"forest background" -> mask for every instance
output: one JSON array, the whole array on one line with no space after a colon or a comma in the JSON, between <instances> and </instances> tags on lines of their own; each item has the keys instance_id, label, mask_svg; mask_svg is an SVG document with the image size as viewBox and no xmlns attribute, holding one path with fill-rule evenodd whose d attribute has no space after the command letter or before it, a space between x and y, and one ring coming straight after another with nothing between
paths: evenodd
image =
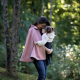
<instances>
[{"instance_id":1,"label":"forest background","mask_svg":"<svg viewBox=\"0 0 80 80\"><path fill-rule=\"evenodd\" d=\"M18 60L18 64L16 66L16 70L17 70L24 73L33 75L37 75L37 72L33 64L34 63L23 63L19 61L21 55L24 48L26 38L27 34L30 24L34 23L38 18L38 17L43 16L47 17L51 24L51 25L54 29L56 36L52 44L53 48L53 57L51 61L51 63L48 67L47 78L53 80L79 80L80 78L80 0L23 0L21 1L20 10L20 16L19 31L19 41L18 54L16 55ZM6 58L5 35L4 26L3 19L4 21L3 14L3 0L0 0L0 56L0 66L6 68ZM9 27L9 31L10 41L12 37L12 24L13 20L12 17L14 17L13 13L14 1L15 0L8 0L8 15ZM14 33L16 32L14 31L13 31Z\"/></svg>"}]
</instances>

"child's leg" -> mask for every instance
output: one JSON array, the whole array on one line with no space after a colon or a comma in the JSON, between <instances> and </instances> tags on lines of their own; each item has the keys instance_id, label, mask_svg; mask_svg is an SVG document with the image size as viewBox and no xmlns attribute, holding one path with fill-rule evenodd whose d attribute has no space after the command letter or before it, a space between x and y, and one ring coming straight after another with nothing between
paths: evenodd
<instances>
[{"instance_id":1,"label":"child's leg","mask_svg":"<svg viewBox=\"0 0 80 80\"><path fill-rule=\"evenodd\" d=\"M46 52L47 50L47 54L48 54L52 53L53 49L48 49L50 48L45 47Z\"/></svg>"}]
</instances>

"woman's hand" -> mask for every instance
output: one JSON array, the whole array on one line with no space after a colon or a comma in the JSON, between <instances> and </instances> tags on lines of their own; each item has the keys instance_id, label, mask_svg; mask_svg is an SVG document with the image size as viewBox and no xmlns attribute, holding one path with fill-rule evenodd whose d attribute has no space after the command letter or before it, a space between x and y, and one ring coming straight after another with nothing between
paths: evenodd
<instances>
[{"instance_id":1,"label":"woman's hand","mask_svg":"<svg viewBox=\"0 0 80 80\"><path fill-rule=\"evenodd\" d=\"M38 45L38 43L36 42L33 43L36 45Z\"/></svg>"},{"instance_id":2,"label":"woman's hand","mask_svg":"<svg viewBox=\"0 0 80 80\"><path fill-rule=\"evenodd\" d=\"M49 49L47 50L47 54L51 54L53 51L52 47L51 49Z\"/></svg>"},{"instance_id":3,"label":"woman's hand","mask_svg":"<svg viewBox=\"0 0 80 80\"><path fill-rule=\"evenodd\" d=\"M51 54L53 51L52 47L51 49L50 49L46 47L45 46L45 50L47 51L47 54Z\"/></svg>"}]
</instances>

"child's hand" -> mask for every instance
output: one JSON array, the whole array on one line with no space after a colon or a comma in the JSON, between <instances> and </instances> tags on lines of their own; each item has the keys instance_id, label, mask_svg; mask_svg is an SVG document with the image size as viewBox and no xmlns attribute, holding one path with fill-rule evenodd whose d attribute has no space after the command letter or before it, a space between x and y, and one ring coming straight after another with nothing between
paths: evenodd
<instances>
[{"instance_id":1,"label":"child's hand","mask_svg":"<svg viewBox=\"0 0 80 80\"><path fill-rule=\"evenodd\" d=\"M39 43L35 42L33 43L36 45Z\"/></svg>"}]
</instances>

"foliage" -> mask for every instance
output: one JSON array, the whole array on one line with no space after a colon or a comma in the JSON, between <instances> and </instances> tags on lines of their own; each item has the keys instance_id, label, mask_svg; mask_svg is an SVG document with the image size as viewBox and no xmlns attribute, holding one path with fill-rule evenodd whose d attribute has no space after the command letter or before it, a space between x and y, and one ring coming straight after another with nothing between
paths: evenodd
<instances>
[{"instance_id":1,"label":"foliage","mask_svg":"<svg viewBox=\"0 0 80 80\"><path fill-rule=\"evenodd\" d=\"M79 68L80 64L80 46L75 45L71 46L71 45L66 46L62 46L62 45L59 47L55 46L57 45L55 43L53 49L54 49L53 58L51 61L51 63L48 67L47 78L51 79L52 80L76 80L80 79L80 72L79 74L80 70L80 66ZM37 75L37 72L33 64L34 63L23 63L19 61L18 63L17 70L21 72L23 72L29 74ZM23 45L22 48L20 43L19 47L18 60L19 60L23 50ZM0 60L1 60L3 60L4 62L0 61L2 62L2 64L0 66L2 66L2 68L5 64L5 59L4 60L5 56L4 55L4 58L2 59L0 57ZM4 50L4 47L3 48ZM3 50L2 51L3 53Z\"/></svg>"},{"instance_id":2,"label":"foliage","mask_svg":"<svg viewBox=\"0 0 80 80\"><path fill-rule=\"evenodd\" d=\"M79 49L80 46L72 45L74 46L69 45L68 46L64 47L66 46L62 46L61 48L55 46L54 48L54 52L52 61L48 68L48 72L47 77L53 80L70 80L68 79L75 80L79 80L80 78L80 66L79 68L80 64L80 47Z\"/></svg>"},{"instance_id":3,"label":"foliage","mask_svg":"<svg viewBox=\"0 0 80 80\"><path fill-rule=\"evenodd\" d=\"M80 1L78 0L70 1L72 0L54 0L53 3L52 10L53 8L52 13L52 25L55 29L55 30L57 37L57 44L63 44L67 45L70 44L74 44L78 45L80 40L80 26L79 28L80 24L80 18L79 20L80 12ZM26 34L28 29L30 25L30 24L34 23L39 16L41 16L42 7L41 0L39 1L35 0L29 1L31 0L24 0L23 2L22 0L21 7L20 23L20 29L19 27L20 31L19 36L20 36L20 40L23 40L19 42L23 42L24 41L24 37L26 37ZM50 12L51 4L51 0L44 0L44 4L43 8L44 8L43 16L47 17L50 21ZM12 24L11 26L12 21L13 5L13 0L9 0L8 3L8 14L9 18L10 30L10 34L11 36L11 32L12 26L11 28ZM2 14L2 6L0 3L0 16L1 14L0 21L0 32L3 33L4 31L2 21L3 23ZM3 42L4 36L3 34L0 34L1 35L0 42ZM25 35L22 35L23 34Z\"/></svg>"},{"instance_id":4,"label":"foliage","mask_svg":"<svg viewBox=\"0 0 80 80\"><path fill-rule=\"evenodd\" d=\"M37 20L38 16L35 15L35 14L32 14L28 11L27 10L24 11L24 10L22 9L22 11L21 11L21 17L20 17L19 42L23 43L24 44L25 43L26 37L27 36L27 32L28 32L29 26L32 24ZM23 7L22 7L23 8Z\"/></svg>"},{"instance_id":5,"label":"foliage","mask_svg":"<svg viewBox=\"0 0 80 80\"><path fill-rule=\"evenodd\" d=\"M54 15L53 13L54 17L53 19L55 23L55 27L57 36L57 44L60 45L58 44L63 44L68 45L69 44L73 45L74 44L78 45L80 40L80 26L79 28L80 24L80 18L79 20L80 12L80 2L76 1L78 0L71 1L63 0L61 3L56 5L56 7L54 7Z\"/></svg>"},{"instance_id":6,"label":"foliage","mask_svg":"<svg viewBox=\"0 0 80 80\"><path fill-rule=\"evenodd\" d=\"M18 77L19 79L17 80L33 80L37 79L37 77L29 74L26 74L18 72ZM2 75L1 72L5 72L6 69L1 67L0 68L0 80L14 80L14 78L5 76ZM48 80L47 78L46 80Z\"/></svg>"},{"instance_id":7,"label":"foliage","mask_svg":"<svg viewBox=\"0 0 80 80\"><path fill-rule=\"evenodd\" d=\"M65 46L62 45L57 47L57 46L54 42L53 51L54 49L53 58L51 59L51 63L48 67L47 78L48 78L52 80L76 80L80 79L80 72L79 74L80 70L80 66L79 68L80 64L80 46L74 45L69 45L67 46L63 45ZM25 73L34 74L32 75L37 75L37 72L33 64L34 63L25 63L19 62L18 65L19 63L18 68L18 70ZM20 60L20 57L22 53L24 47L20 48L19 51L18 57Z\"/></svg>"},{"instance_id":8,"label":"foliage","mask_svg":"<svg viewBox=\"0 0 80 80\"><path fill-rule=\"evenodd\" d=\"M18 57L18 63L17 70L24 73L37 75L38 74L34 65L32 62L21 62L20 59L21 56L23 51L24 46L21 46L21 44L19 44L19 48Z\"/></svg>"},{"instance_id":9,"label":"foliage","mask_svg":"<svg viewBox=\"0 0 80 80\"><path fill-rule=\"evenodd\" d=\"M56 80L78 80L80 79L79 75L80 77L80 1L78 0L53 0L52 13L52 28L53 26L56 34L56 37L53 43L53 47L54 51L53 58L51 63L48 67L48 71L47 76L49 79ZM25 43L26 38L27 34L30 24L34 23L41 14L42 8L41 0L23 0L21 4L20 24L19 31L19 45L18 60L20 59L21 54L22 54ZM4 43L4 36L3 19L3 14L2 7L3 7L0 3L0 55L1 53L0 60L0 66L5 67L5 59L6 57ZM19 61L18 62L18 66L16 66L16 67L18 71L27 73L37 75L37 72L33 64L34 63L23 63ZM11 36L12 24L11 26L12 22L13 5L13 1L15 0L8 0L8 12L10 28L9 27L10 32L10 36ZM47 17L49 21L50 17L50 12L51 4L51 0L44 0L44 4L43 8L44 8L43 16Z\"/></svg>"}]
</instances>

